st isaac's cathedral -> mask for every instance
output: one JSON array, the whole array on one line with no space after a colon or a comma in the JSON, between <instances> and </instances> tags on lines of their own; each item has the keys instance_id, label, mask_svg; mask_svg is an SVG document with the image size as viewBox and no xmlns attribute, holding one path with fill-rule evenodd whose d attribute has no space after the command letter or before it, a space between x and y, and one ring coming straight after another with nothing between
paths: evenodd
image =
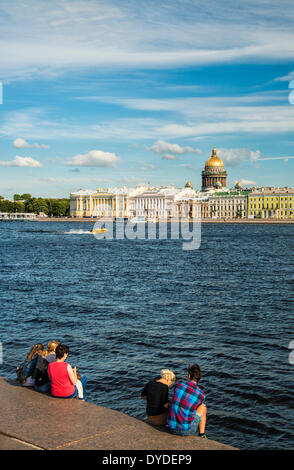
<instances>
[{"instance_id":1,"label":"st isaac's cathedral","mask_svg":"<svg viewBox=\"0 0 294 470\"><path fill-rule=\"evenodd\" d=\"M207 191L212 189L225 188L227 184L227 172L224 168L224 165L221 159L216 155L216 150L213 146L212 154L208 160L206 161L204 170L202 172L202 191Z\"/></svg>"}]
</instances>

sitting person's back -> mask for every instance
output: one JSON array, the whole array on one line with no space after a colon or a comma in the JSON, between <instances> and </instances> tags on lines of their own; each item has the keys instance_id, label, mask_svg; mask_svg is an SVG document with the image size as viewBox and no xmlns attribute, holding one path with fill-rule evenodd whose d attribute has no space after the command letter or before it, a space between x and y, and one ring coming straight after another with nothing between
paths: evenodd
<instances>
[{"instance_id":1,"label":"sitting person's back","mask_svg":"<svg viewBox=\"0 0 294 470\"><path fill-rule=\"evenodd\" d=\"M23 371L23 380L21 381L22 385L32 387L35 385L35 380L33 375L35 370L36 365L39 358L42 354L44 349L44 346L40 343L36 343L38 344L33 345L31 349L26 358L26 360L24 366L22 367Z\"/></svg>"},{"instance_id":2,"label":"sitting person's back","mask_svg":"<svg viewBox=\"0 0 294 470\"><path fill-rule=\"evenodd\" d=\"M47 346L47 351L44 351L42 355L40 355L36 364L35 370L33 376L35 380L35 389L40 392L45 393L50 393L51 385L48 374L48 367L49 363L56 361L56 355L55 351L57 346L58 346L59 342L55 341L50 341Z\"/></svg>"},{"instance_id":3,"label":"sitting person's back","mask_svg":"<svg viewBox=\"0 0 294 470\"><path fill-rule=\"evenodd\" d=\"M149 382L146 387L145 391L147 398L147 402L146 411L147 415L151 416L155 416L160 414L166 412L165 404L168 403L168 386L158 381L158 379L154 379Z\"/></svg>"},{"instance_id":4,"label":"sitting person's back","mask_svg":"<svg viewBox=\"0 0 294 470\"><path fill-rule=\"evenodd\" d=\"M71 395L75 393L75 388L69 377L68 368L68 364L64 362L53 362L48 365L48 372L51 379L51 395L58 397L66 397Z\"/></svg>"},{"instance_id":5,"label":"sitting person's back","mask_svg":"<svg viewBox=\"0 0 294 470\"><path fill-rule=\"evenodd\" d=\"M161 376L148 382L144 388L141 393L141 398L146 398L147 403L146 406L146 411L147 417L149 424L158 425L164 425L166 422L166 416L168 404L168 389L173 383L175 379L175 374L171 371L164 368L161 372Z\"/></svg>"},{"instance_id":6,"label":"sitting person's back","mask_svg":"<svg viewBox=\"0 0 294 470\"><path fill-rule=\"evenodd\" d=\"M188 380L181 380L176 383L172 402L167 419L167 425L172 433L180 435L189 435L198 434L202 437L206 437L205 433L206 417L205 393L200 388L198 384L202 374L199 365L195 364L188 368Z\"/></svg>"},{"instance_id":7,"label":"sitting person's back","mask_svg":"<svg viewBox=\"0 0 294 470\"><path fill-rule=\"evenodd\" d=\"M48 368L48 372L49 378L51 382L51 394L56 397L68 398L76 395L76 388L77 376L74 368L74 371L71 366L65 362L68 355L69 349L67 346L61 344L56 347L56 362L49 363Z\"/></svg>"}]
</instances>

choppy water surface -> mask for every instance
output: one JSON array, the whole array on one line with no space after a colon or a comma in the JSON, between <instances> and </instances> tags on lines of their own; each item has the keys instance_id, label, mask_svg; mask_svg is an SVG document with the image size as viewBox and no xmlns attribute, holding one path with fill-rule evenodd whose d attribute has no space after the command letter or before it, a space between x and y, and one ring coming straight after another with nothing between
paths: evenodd
<instances>
[{"instance_id":1,"label":"choppy water surface","mask_svg":"<svg viewBox=\"0 0 294 470\"><path fill-rule=\"evenodd\" d=\"M294 339L293 295L294 225L241 225L209 224L202 226L202 242L199 250L183 251L181 240L97 240L89 231L93 225L88 223L0 222L0 288L1 310L0 340L3 344L4 364L0 366L0 376L15 377L13 366L21 362L33 343L57 339L70 346L69 362L88 376L88 401L121 411L141 419L145 418L145 405L139 393L147 381L166 367L173 369L178 377L185 377L187 364L199 363L203 371L201 386L206 391L208 411L207 434L212 439L246 449L293 449L294 429L293 382L294 366L289 363L289 342Z\"/></svg>"}]
</instances>

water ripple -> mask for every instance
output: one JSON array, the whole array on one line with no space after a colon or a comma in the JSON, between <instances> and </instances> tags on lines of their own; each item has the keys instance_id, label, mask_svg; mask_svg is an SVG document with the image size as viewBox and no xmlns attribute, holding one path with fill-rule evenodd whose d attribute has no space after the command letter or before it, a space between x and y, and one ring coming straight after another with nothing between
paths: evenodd
<instances>
[{"instance_id":1,"label":"water ripple","mask_svg":"<svg viewBox=\"0 0 294 470\"><path fill-rule=\"evenodd\" d=\"M99 241L89 234L92 224L66 223L4 222L0 224L0 290L1 312L0 337L3 344L4 362L1 366L0 374L14 378L14 367L22 361L32 343L58 339L70 345L69 361L89 377L89 401L127 413L140 419L145 419L145 407L140 398L140 392L146 382L164 367L172 368L178 377L186 377L188 364L200 362L203 372L201 385L207 394L208 417L207 432L210 438L246 449L292 448L294 435L293 380L293 365L289 364L289 342L294 339L293 294L293 265L294 257L293 226L215 225L203 225L201 248L195 251L182 251L181 240Z\"/></svg>"}]
</instances>

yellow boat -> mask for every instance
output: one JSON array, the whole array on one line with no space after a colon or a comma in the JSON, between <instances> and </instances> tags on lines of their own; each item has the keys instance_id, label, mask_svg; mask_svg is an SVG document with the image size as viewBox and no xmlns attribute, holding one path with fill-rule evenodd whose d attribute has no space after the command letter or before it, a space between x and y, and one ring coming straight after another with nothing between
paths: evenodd
<instances>
[{"instance_id":1,"label":"yellow boat","mask_svg":"<svg viewBox=\"0 0 294 470\"><path fill-rule=\"evenodd\" d=\"M89 232L96 234L95 233L97 234L106 232L106 228L95 228L97 229L93 229Z\"/></svg>"}]
</instances>

